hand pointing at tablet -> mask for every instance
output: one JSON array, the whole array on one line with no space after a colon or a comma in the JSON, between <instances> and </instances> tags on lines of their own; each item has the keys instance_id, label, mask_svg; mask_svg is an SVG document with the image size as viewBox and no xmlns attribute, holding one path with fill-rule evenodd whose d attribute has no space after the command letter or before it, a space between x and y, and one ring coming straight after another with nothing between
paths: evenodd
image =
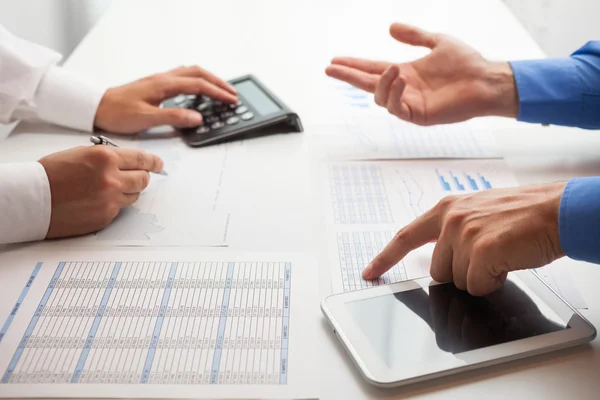
<instances>
[{"instance_id":1,"label":"hand pointing at tablet","mask_svg":"<svg viewBox=\"0 0 600 400\"><path fill-rule=\"evenodd\" d=\"M560 182L547 185L505 189L494 189L461 196L450 196L441 200L438 204L398 232L394 238L363 272L364 279L376 279L401 260L411 251L429 242L437 242L433 253L430 274L438 282L453 281L459 289L466 290L473 295L483 295L491 293L502 285L509 271L541 267L564 255L560 245L558 229L559 206L565 183Z\"/></svg>"}]
</instances>

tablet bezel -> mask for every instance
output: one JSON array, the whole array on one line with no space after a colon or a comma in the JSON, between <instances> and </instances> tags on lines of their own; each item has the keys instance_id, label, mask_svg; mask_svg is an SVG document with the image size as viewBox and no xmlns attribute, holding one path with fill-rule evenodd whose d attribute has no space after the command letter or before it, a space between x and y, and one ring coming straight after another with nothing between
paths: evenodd
<instances>
[{"instance_id":1,"label":"tablet bezel","mask_svg":"<svg viewBox=\"0 0 600 400\"><path fill-rule=\"evenodd\" d=\"M372 349L363 332L352 317L344 304L350 302L410 290L418 289L439 284L430 278L425 278L329 296L322 301L321 309L353 360L367 381L374 385L382 387L394 387L436 378L490 365L501 363L576 345L593 340L596 335L596 328L563 299L534 273L530 271L516 271L509 274L509 279L518 285L529 290L529 294L538 298L564 321L570 314L570 329L541 335L457 354L441 362L424 362L419 365L407 365L400 369L391 370L384 365Z\"/></svg>"}]
</instances>

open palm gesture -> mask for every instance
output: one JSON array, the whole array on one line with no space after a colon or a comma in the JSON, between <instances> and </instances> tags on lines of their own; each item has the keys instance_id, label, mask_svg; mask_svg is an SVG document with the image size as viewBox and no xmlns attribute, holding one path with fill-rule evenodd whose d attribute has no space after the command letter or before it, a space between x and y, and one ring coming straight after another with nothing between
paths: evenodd
<instances>
[{"instance_id":1,"label":"open palm gesture","mask_svg":"<svg viewBox=\"0 0 600 400\"><path fill-rule=\"evenodd\" d=\"M401 119L420 125L430 125L457 122L484 115L516 116L518 112L518 101L512 71L508 63L493 63L482 57L475 49L448 35L429 33L418 28L402 24L392 24L390 31L391 35L400 42L415 46L422 46L431 49L431 53L424 57L415 61L401 64L344 57L334 58L326 70L328 75L375 94L376 103Z\"/></svg>"}]
</instances>

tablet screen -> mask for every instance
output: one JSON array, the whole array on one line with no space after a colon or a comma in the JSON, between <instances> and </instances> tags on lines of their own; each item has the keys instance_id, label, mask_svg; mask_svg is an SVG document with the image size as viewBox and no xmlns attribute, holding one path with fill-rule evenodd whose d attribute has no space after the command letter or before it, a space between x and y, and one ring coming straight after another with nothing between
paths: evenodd
<instances>
[{"instance_id":1,"label":"tablet screen","mask_svg":"<svg viewBox=\"0 0 600 400\"><path fill-rule=\"evenodd\" d=\"M460 353L552 332L567 329L568 324L536 297L508 279L503 288L485 297L474 297L458 289L451 283L432 286L425 289L416 289L359 300L346 303L349 312L378 356L391 369L405 363L460 355Z\"/></svg>"}]
</instances>

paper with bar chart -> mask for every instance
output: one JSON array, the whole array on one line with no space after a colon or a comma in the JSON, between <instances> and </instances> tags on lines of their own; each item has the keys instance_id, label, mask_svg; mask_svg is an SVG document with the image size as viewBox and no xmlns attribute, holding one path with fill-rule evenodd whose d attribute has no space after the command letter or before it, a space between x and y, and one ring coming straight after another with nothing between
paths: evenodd
<instances>
[{"instance_id":1,"label":"paper with bar chart","mask_svg":"<svg viewBox=\"0 0 600 400\"><path fill-rule=\"evenodd\" d=\"M504 160L412 160L332 163L327 164L325 191L329 249L332 272L332 283L334 292L345 292L377 285L428 276L433 245L427 245L412 252L377 281L367 281L361 278L361 271L385 246L397 231L433 206L446 195L471 193L496 187L515 186L517 183Z\"/></svg>"},{"instance_id":2,"label":"paper with bar chart","mask_svg":"<svg viewBox=\"0 0 600 400\"><path fill-rule=\"evenodd\" d=\"M312 279L315 263L293 254L236 255L228 253L201 253L177 254L155 251L145 255L123 251L106 256L101 253L66 253L44 257L38 253L32 258L25 254L2 257L3 268L0 272L0 288L12 302L0 305L0 397L214 398L317 398L318 380L311 368L314 358L317 298Z\"/></svg>"}]
</instances>

